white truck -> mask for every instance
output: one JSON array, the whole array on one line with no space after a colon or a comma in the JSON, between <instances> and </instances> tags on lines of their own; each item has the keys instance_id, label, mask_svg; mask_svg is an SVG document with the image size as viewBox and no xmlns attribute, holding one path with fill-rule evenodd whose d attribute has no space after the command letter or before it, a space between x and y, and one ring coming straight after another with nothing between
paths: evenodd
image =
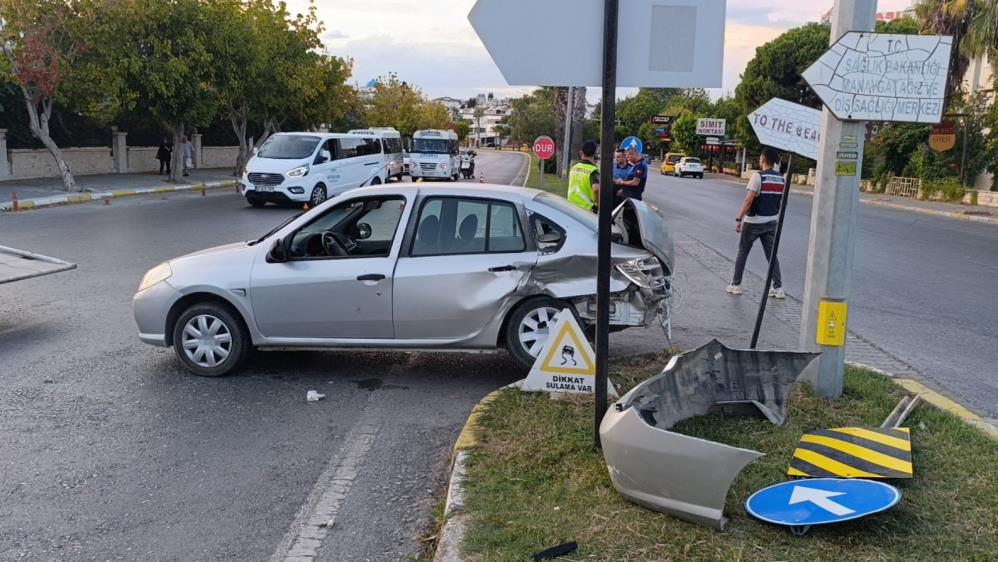
<instances>
[{"instance_id":1,"label":"white truck","mask_svg":"<svg viewBox=\"0 0 998 562\"><path fill-rule=\"evenodd\" d=\"M459 165L460 159L458 137L454 131L444 130L421 130L414 133L409 153L410 159L410 175L413 181L420 180L440 179L451 181L457 181L460 173Z\"/></svg>"}]
</instances>

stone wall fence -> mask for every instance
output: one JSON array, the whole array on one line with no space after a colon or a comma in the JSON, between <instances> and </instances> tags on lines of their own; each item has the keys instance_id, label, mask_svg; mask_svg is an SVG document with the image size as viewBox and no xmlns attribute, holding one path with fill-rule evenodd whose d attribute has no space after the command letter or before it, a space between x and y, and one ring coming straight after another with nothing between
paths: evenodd
<instances>
[{"instance_id":1,"label":"stone wall fence","mask_svg":"<svg viewBox=\"0 0 998 562\"><path fill-rule=\"evenodd\" d=\"M60 147L66 161L74 175L145 173L158 173L159 161L155 158L159 147L131 147L127 145L127 132L121 132L112 127L112 142L110 147ZM6 129L0 129L0 181L56 177L60 176L57 165L47 149L7 149ZM202 145L202 134L191 134L191 141L194 146L194 168L199 169L224 168L234 167L238 153L238 146L206 147Z\"/></svg>"}]
</instances>

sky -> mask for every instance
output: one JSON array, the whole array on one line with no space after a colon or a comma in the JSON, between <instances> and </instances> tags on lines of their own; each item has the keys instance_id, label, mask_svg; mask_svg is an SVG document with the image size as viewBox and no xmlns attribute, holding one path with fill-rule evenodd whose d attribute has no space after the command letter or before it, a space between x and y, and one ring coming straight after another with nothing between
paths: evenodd
<instances>
[{"instance_id":1,"label":"sky","mask_svg":"<svg viewBox=\"0 0 998 562\"><path fill-rule=\"evenodd\" d=\"M500 97L522 95L532 88L512 87L507 84L467 20L467 16L476 0L316 0L319 16L325 25L323 40L330 54L350 58L354 64L353 84L363 85L372 79L394 72L402 79L420 88L430 98L446 96L464 99L483 93L493 92ZM710 91L714 97L733 93L741 74L758 47L791 28L819 19L832 5L832 0L727 0L723 88ZM906 9L912 0L882 0L878 4L878 12ZM292 11L304 11L309 0L291 0L287 3ZM598 89L590 88L589 97L595 101L599 96ZM575 2L592 2L598 6L598 0L571 0ZM618 96L626 96L629 92L622 88ZM622 10L628 0L621 0Z\"/></svg>"}]
</instances>

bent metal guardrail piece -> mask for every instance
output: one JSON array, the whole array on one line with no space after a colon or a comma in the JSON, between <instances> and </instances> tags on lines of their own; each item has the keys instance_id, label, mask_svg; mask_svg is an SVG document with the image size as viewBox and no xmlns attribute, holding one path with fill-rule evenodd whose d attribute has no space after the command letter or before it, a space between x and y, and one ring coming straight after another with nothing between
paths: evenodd
<instances>
[{"instance_id":1,"label":"bent metal guardrail piece","mask_svg":"<svg viewBox=\"0 0 998 562\"><path fill-rule=\"evenodd\" d=\"M77 265L55 258L2 246L0 246L0 284L8 283L75 269Z\"/></svg>"},{"instance_id":2,"label":"bent metal guardrail piece","mask_svg":"<svg viewBox=\"0 0 998 562\"><path fill-rule=\"evenodd\" d=\"M778 426L786 420L789 393L803 370L819 354L793 352L733 350L714 340L698 349L673 358L662 373L638 385L618 401L602 420L600 431L604 455L612 482L619 493L638 504L722 531L726 521L723 511L727 491L736 476L752 461L762 456L759 452L743 449L666 431L681 420L717 411L727 414L756 411Z\"/></svg>"}]
</instances>

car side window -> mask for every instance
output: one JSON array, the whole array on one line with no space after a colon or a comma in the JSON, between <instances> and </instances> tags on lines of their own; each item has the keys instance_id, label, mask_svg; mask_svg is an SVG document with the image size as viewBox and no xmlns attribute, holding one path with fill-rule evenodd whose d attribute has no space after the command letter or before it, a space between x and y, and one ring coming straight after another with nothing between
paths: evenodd
<instances>
[{"instance_id":1,"label":"car side window","mask_svg":"<svg viewBox=\"0 0 998 562\"><path fill-rule=\"evenodd\" d=\"M317 259L367 257L388 257L405 207L405 198L397 197L357 199L337 205L293 234L289 247L291 257L295 259ZM331 249L329 241L323 242L323 236L335 236L337 244Z\"/></svg>"},{"instance_id":2,"label":"car side window","mask_svg":"<svg viewBox=\"0 0 998 562\"><path fill-rule=\"evenodd\" d=\"M490 253L504 253L521 252L527 249L517 210L511 203L488 200L452 198L432 198L425 201L422 207L411 252L413 256L452 255Z\"/></svg>"},{"instance_id":3,"label":"car side window","mask_svg":"<svg viewBox=\"0 0 998 562\"><path fill-rule=\"evenodd\" d=\"M561 249L565 242L565 238L566 234L563 228L544 216L534 213L531 217L531 225L537 245L541 252L546 254L551 253L555 253ZM560 235L560 240L556 243L547 243L541 242L541 237L550 234L556 234Z\"/></svg>"},{"instance_id":4,"label":"car side window","mask_svg":"<svg viewBox=\"0 0 998 562\"><path fill-rule=\"evenodd\" d=\"M354 138L336 139L339 149L336 155L336 159L339 160L358 157L362 155L364 143L364 139Z\"/></svg>"},{"instance_id":5,"label":"car side window","mask_svg":"<svg viewBox=\"0 0 998 562\"><path fill-rule=\"evenodd\" d=\"M314 163L319 164L332 161L336 152L336 145L334 140L330 139L323 143L317 155Z\"/></svg>"}]
</instances>

